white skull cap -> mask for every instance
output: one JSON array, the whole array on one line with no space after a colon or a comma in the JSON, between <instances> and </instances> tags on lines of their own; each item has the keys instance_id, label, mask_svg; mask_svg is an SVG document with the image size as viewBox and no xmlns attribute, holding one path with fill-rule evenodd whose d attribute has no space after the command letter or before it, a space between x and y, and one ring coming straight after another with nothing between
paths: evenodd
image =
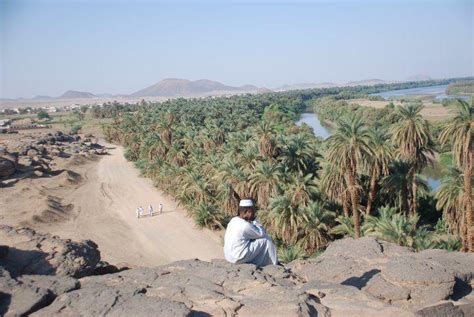
<instances>
[{"instance_id":1,"label":"white skull cap","mask_svg":"<svg viewBox=\"0 0 474 317\"><path fill-rule=\"evenodd\" d=\"M253 207L254 205L252 200L250 199L242 199L244 200L240 200L239 206L242 207Z\"/></svg>"}]
</instances>

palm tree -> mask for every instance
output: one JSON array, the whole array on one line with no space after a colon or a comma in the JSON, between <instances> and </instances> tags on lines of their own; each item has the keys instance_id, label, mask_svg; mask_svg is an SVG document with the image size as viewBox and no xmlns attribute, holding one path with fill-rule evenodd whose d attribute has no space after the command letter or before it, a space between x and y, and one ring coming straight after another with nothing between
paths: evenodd
<instances>
[{"instance_id":1,"label":"palm tree","mask_svg":"<svg viewBox=\"0 0 474 317\"><path fill-rule=\"evenodd\" d=\"M327 139L328 147L328 158L331 163L339 166L346 177L351 199L353 219L354 218L355 238L360 238L360 218L358 205L359 203L357 174L358 170L362 164L366 161L368 156L373 154L372 150L370 146L371 140L371 134L362 119L357 115L351 118L340 120L335 133Z\"/></svg>"},{"instance_id":2,"label":"palm tree","mask_svg":"<svg viewBox=\"0 0 474 317\"><path fill-rule=\"evenodd\" d=\"M319 187L324 195L331 201L336 203L342 206L344 216L349 217L349 198L346 181L344 175L341 171L341 169L328 163L326 163L323 165L321 177L319 181Z\"/></svg>"},{"instance_id":3,"label":"palm tree","mask_svg":"<svg viewBox=\"0 0 474 317\"><path fill-rule=\"evenodd\" d=\"M244 171L242 167L235 162L236 161L230 158L223 162L219 172L214 176L218 182L227 184L231 186L232 190L236 193L238 197L242 198L250 196L250 190L248 182L248 174Z\"/></svg>"},{"instance_id":4,"label":"palm tree","mask_svg":"<svg viewBox=\"0 0 474 317\"><path fill-rule=\"evenodd\" d=\"M411 202L410 207L412 215L416 215L417 203L417 189L416 174L422 170L426 165L432 161L434 144L431 138L430 127L428 121L423 118L420 112L423 108L423 104L410 104L405 107L398 107L397 110L398 121L391 127L392 141L397 148L399 157L409 163L411 166L409 174L411 183Z\"/></svg>"},{"instance_id":5,"label":"palm tree","mask_svg":"<svg viewBox=\"0 0 474 317\"><path fill-rule=\"evenodd\" d=\"M294 244L296 238L298 233L298 230L305 216L298 207L292 204L291 198L284 195L280 195L273 198L270 203L268 208L268 212L263 212L261 220L268 225L271 230L286 244Z\"/></svg>"},{"instance_id":6,"label":"palm tree","mask_svg":"<svg viewBox=\"0 0 474 317\"><path fill-rule=\"evenodd\" d=\"M214 205L206 203L198 203L194 211L194 218L196 223L199 227L217 228L222 230L226 229L221 224L223 220L224 216L220 213L218 208Z\"/></svg>"},{"instance_id":7,"label":"palm tree","mask_svg":"<svg viewBox=\"0 0 474 317\"><path fill-rule=\"evenodd\" d=\"M167 146L167 148L171 147L172 143L172 139L173 135L172 131L172 127L175 120L175 115L171 113L168 113L165 118L160 121L159 124L158 128L161 132L161 138L166 146Z\"/></svg>"},{"instance_id":8,"label":"palm tree","mask_svg":"<svg viewBox=\"0 0 474 317\"><path fill-rule=\"evenodd\" d=\"M297 172L301 174L305 174L315 172L318 168L317 164L315 160L319 155L316 151L315 146L305 134L299 133L301 134L291 135L287 137L283 137L279 139L281 153L279 153L278 159L287 172Z\"/></svg>"},{"instance_id":9,"label":"palm tree","mask_svg":"<svg viewBox=\"0 0 474 317\"><path fill-rule=\"evenodd\" d=\"M335 222L339 224L335 226L330 230L330 234L336 235L340 235L345 237L349 236L350 237L355 237L355 231L354 227L353 218L346 216L338 216L335 220Z\"/></svg>"},{"instance_id":10,"label":"palm tree","mask_svg":"<svg viewBox=\"0 0 474 317\"><path fill-rule=\"evenodd\" d=\"M372 143L370 145L372 148L373 154L370 158L371 177L370 186L367 204L366 212L367 216L371 214L372 204L375 198L375 194L377 181L380 175L388 176L389 169L389 165L393 157L393 150L390 143L388 141L389 137L385 132L380 129L375 129L373 135Z\"/></svg>"},{"instance_id":11,"label":"palm tree","mask_svg":"<svg viewBox=\"0 0 474 317\"><path fill-rule=\"evenodd\" d=\"M366 216L364 226L364 234L367 236L372 236L378 239L398 244L402 246L414 247L416 242L416 237L417 233L416 226L420 216L410 216L408 217L402 214L397 213L396 208L386 206L379 209L379 217L370 216Z\"/></svg>"},{"instance_id":12,"label":"palm tree","mask_svg":"<svg viewBox=\"0 0 474 317\"><path fill-rule=\"evenodd\" d=\"M437 201L436 208L443 211L443 218L448 227L450 232L458 235L461 239L463 246L463 250L467 250L468 246L466 236L466 224L464 220L464 206L463 202L465 198L464 192L463 175L461 171L455 167L449 167L448 171L442 181L435 195Z\"/></svg>"},{"instance_id":13,"label":"palm tree","mask_svg":"<svg viewBox=\"0 0 474 317\"><path fill-rule=\"evenodd\" d=\"M274 135L275 131L274 127L270 122L266 121L261 121L258 125L256 131L256 138L258 141L258 146L260 155L269 159L273 158L275 148L275 144Z\"/></svg>"},{"instance_id":14,"label":"palm tree","mask_svg":"<svg viewBox=\"0 0 474 317\"><path fill-rule=\"evenodd\" d=\"M410 192L409 188L412 181L410 174L412 168L410 164L404 161L396 160L389 165L389 174L383 177L381 183L384 194L394 198L395 205L407 215L409 212L409 206ZM419 194L425 195L428 190L428 185L425 179L417 175L415 179L416 184Z\"/></svg>"},{"instance_id":15,"label":"palm tree","mask_svg":"<svg viewBox=\"0 0 474 317\"><path fill-rule=\"evenodd\" d=\"M270 202L270 198L276 193L276 190L281 178L281 174L279 165L266 161L257 163L254 171L250 174L249 179L249 184L252 197L256 197L258 203L261 208L266 208Z\"/></svg>"},{"instance_id":16,"label":"palm tree","mask_svg":"<svg viewBox=\"0 0 474 317\"><path fill-rule=\"evenodd\" d=\"M471 104L465 101L458 99L454 117L450 119L440 134L440 140L442 144L451 143L454 158L457 166L463 171L464 179L464 203L468 245L469 251L474 252L474 238L472 200L472 171L473 163L474 141L474 127L474 107L471 100Z\"/></svg>"},{"instance_id":17,"label":"palm tree","mask_svg":"<svg viewBox=\"0 0 474 317\"><path fill-rule=\"evenodd\" d=\"M302 248L309 254L313 253L316 250L326 246L330 240L329 229L330 231L330 226L334 221L335 213L324 208L324 206L319 202L311 201L307 206L302 209L305 215L304 221L301 225L298 241Z\"/></svg>"},{"instance_id":18,"label":"palm tree","mask_svg":"<svg viewBox=\"0 0 474 317\"><path fill-rule=\"evenodd\" d=\"M286 189L286 193L291 197L291 202L294 206L303 207L307 205L314 196L318 194L318 189L312 174L308 174L304 176L298 174L291 176L290 181L287 185Z\"/></svg>"}]
</instances>

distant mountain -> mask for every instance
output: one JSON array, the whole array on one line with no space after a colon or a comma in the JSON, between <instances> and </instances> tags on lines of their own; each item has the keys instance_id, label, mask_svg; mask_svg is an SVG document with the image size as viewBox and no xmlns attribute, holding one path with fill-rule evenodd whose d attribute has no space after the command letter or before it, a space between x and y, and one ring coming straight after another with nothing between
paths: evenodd
<instances>
[{"instance_id":1,"label":"distant mountain","mask_svg":"<svg viewBox=\"0 0 474 317\"><path fill-rule=\"evenodd\" d=\"M130 96L138 97L153 96L188 96L208 94L213 92L252 91L256 91L260 88L251 85L247 85L239 87L228 86L219 82L204 79L200 80L192 81L184 79L172 79L165 79L153 85L131 94Z\"/></svg>"},{"instance_id":2,"label":"distant mountain","mask_svg":"<svg viewBox=\"0 0 474 317\"><path fill-rule=\"evenodd\" d=\"M237 88L240 88L241 90L250 91L258 90L261 89L253 85L244 85Z\"/></svg>"},{"instance_id":3,"label":"distant mountain","mask_svg":"<svg viewBox=\"0 0 474 317\"><path fill-rule=\"evenodd\" d=\"M328 82L324 82L322 83L301 83L285 85L279 87L276 89L280 91L295 90L309 89L322 88L329 88L338 86L337 84Z\"/></svg>"},{"instance_id":4,"label":"distant mountain","mask_svg":"<svg viewBox=\"0 0 474 317\"><path fill-rule=\"evenodd\" d=\"M88 98L92 98L96 97L95 95L89 92L83 92L79 91L69 90L70 91L66 91L65 93L55 99L75 99Z\"/></svg>"},{"instance_id":5,"label":"distant mountain","mask_svg":"<svg viewBox=\"0 0 474 317\"><path fill-rule=\"evenodd\" d=\"M38 95L34 97L33 96L32 100L46 100L53 99L53 97L46 95Z\"/></svg>"},{"instance_id":6,"label":"distant mountain","mask_svg":"<svg viewBox=\"0 0 474 317\"><path fill-rule=\"evenodd\" d=\"M387 81L379 79L366 79L368 80L352 81L348 82L344 85L349 86L369 86L388 83Z\"/></svg>"},{"instance_id":7,"label":"distant mountain","mask_svg":"<svg viewBox=\"0 0 474 317\"><path fill-rule=\"evenodd\" d=\"M406 79L406 81L425 81L432 80L432 78L430 76L421 74L416 74L418 75L411 76Z\"/></svg>"},{"instance_id":8,"label":"distant mountain","mask_svg":"<svg viewBox=\"0 0 474 317\"><path fill-rule=\"evenodd\" d=\"M96 93L95 96L100 97L113 97L118 96L113 94L107 93Z\"/></svg>"}]
</instances>

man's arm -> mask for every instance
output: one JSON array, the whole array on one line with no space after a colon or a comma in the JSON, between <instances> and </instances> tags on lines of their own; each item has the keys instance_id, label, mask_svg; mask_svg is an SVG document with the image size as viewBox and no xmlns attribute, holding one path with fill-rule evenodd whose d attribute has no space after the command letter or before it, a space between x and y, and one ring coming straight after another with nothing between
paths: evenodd
<instances>
[{"instance_id":1,"label":"man's arm","mask_svg":"<svg viewBox=\"0 0 474 317\"><path fill-rule=\"evenodd\" d=\"M254 239L263 238L266 234L265 230L258 220L254 220L252 224L247 222L245 227L243 233L244 238L250 239Z\"/></svg>"}]
</instances>

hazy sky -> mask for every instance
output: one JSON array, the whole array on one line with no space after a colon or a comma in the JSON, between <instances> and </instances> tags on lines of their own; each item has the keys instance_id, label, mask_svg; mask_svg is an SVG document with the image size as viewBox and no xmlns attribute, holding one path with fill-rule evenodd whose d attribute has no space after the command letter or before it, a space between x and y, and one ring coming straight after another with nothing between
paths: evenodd
<instances>
[{"instance_id":1,"label":"hazy sky","mask_svg":"<svg viewBox=\"0 0 474 317\"><path fill-rule=\"evenodd\" d=\"M416 74L426 74L436 78L474 75L474 1L280 1L276 4L265 1L86 1L0 0L0 97L31 97L37 95L59 95L69 89L101 93L130 93L155 83L164 78L211 79L231 85L251 84L272 87L288 83L329 81L340 82L372 78L389 79L403 79Z\"/></svg>"}]
</instances>

